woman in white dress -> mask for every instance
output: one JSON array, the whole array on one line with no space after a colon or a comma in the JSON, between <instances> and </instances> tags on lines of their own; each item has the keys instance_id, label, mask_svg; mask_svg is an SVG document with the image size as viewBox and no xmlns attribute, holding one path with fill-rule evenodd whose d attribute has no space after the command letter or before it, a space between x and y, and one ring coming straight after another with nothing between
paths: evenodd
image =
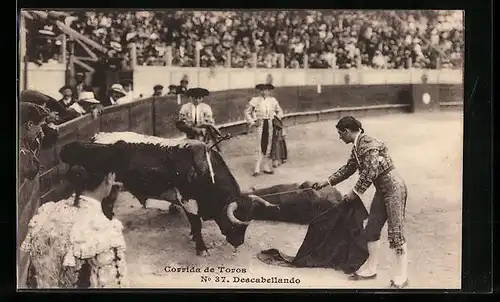
<instances>
[{"instance_id":1,"label":"woman in white dress","mask_svg":"<svg viewBox=\"0 0 500 302\"><path fill-rule=\"evenodd\" d=\"M121 185L115 181L115 155L108 149L93 150L95 145L77 142L73 142L63 147L60 153L61 160L70 166L66 174L68 180L74 188L74 194L68 198L57 202L48 202L42 205L29 223L27 236L21 246L22 251L29 253L29 266L26 285L31 288L119 288L128 286L125 256L125 244L121 222L109 215L109 203L113 204Z\"/></svg>"}]
</instances>

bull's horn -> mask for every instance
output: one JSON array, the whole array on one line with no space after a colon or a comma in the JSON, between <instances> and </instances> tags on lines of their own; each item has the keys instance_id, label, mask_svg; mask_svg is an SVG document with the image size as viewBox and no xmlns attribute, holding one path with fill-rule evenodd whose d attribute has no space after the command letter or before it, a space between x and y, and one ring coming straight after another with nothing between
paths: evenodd
<instances>
[{"instance_id":1,"label":"bull's horn","mask_svg":"<svg viewBox=\"0 0 500 302\"><path fill-rule=\"evenodd\" d=\"M265 206L268 207L274 207L278 205L273 204L258 196L253 194L249 194L248 197L254 201L260 203Z\"/></svg>"},{"instance_id":2,"label":"bull's horn","mask_svg":"<svg viewBox=\"0 0 500 302\"><path fill-rule=\"evenodd\" d=\"M237 218L235 216L234 212L235 212L237 208L237 204L236 202L232 202L228 205L227 210L227 215L230 221L235 224L243 225L247 225L251 222L245 222L241 221Z\"/></svg>"}]
</instances>

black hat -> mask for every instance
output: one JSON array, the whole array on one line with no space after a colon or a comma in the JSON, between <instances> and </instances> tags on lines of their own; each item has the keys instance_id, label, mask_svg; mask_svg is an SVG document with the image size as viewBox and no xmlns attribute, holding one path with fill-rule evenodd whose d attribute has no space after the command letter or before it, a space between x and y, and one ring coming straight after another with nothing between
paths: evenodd
<instances>
[{"instance_id":1,"label":"black hat","mask_svg":"<svg viewBox=\"0 0 500 302\"><path fill-rule=\"evenodd\" d=\"M68 89L72 91L73 93L73 87L69 85L65 85L59 89L59 93L60 93L62 94L64 90L67 90Z\"/></svg>"},{"instance_id":2,"label":"black hat","mask_svg":"<svg viewBox=\"0 0 500 302\"><path fill-rule=\"evenodd\" d=\"M79 165L91 171L115 171L119 166L119 161L116 152L113 152L112 146L104 144L75 141L63 146L59 154L60 159L71 166L75 165Z\"/></svg>"},{"instance_id":3,"label":"black hat","mask_svg":"<svg viewBox=\"0 0 500 302\"><path fill-rule=\"evenodd\" d=\"M36 104L42 106L46 104L46 103L50 101L51 97L40 92L35 90L25 90L20 93L20 101L23 102L27 102Z\"/></svg>"},{"instance_id":4,"label":"black hat","mask_svg":"<svg viewBox=\"0 0 500 302\"><path fill-rule=\"evenodd\" d=\"M172 84L167 87L170 89L170 90L178 88L177 87L177 86Z\"/></svg>"},{"instance_id":5,"label":"black hat","mask_svg":"<svg viewBox=\"0 0 500 302\"><path fill-rule=\"evenodd\" d=\"M33 103L25 102L21 102L20 105L20 119L21 125L22 125L30 121L31 121L36 124L38 124L49 115L49 111L43 107Z\"/></svg>"},{"instance_id":6,"label":"black hat","mask_svg":"<svg viewBox=\"0 0 500 302\"><path fill-rule=\"evenodd\" d=\"M275 87L271 84L259 84L255 86L255 89L260 90L273 90L274 88Z\"/></svg>"},{"instance_id":7,"label":"black hat","mask_svg":"<svg viewBox=\"0 0 500 302\"><path fill-rule=\"evenodd\" d=\"M20 93L20 102L26 102L33 103L42 106L46 105L45 106L51 111L56 111L58 112L62 110L64 111L65 110L64 106L60 104L57 100L47 95L35 90L25 90Z\"/></svg>"},{"instance_id":8,"label":"black hat","mask_svg":"<svg viewBox=\"0 0 500 302\"><path fill-rule=\"evenodd\" d=\"M159 85L155 85L153 88L153 90L162 90L164 87L162 85L158 84Z\"/></svg>"},{"instance_id":9,"label":"black hat","mask_svg":"<svg viewBox=\"0 0 500 302\"><path fill-rule=\"evenodd\" d=\"M188 89L185 93L185 95L189 97L200 98L205 97L209 95L209 91L207 89L201 88L190 88L192 89Z\"/></svg>"}]
</instances>

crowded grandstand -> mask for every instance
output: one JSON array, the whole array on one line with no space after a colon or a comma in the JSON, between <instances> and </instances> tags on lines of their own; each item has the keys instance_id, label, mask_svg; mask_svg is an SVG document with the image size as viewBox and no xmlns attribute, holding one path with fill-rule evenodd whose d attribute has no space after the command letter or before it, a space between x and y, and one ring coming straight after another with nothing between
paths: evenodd
<instances>
[{"instance_id":1,"label":"crowded grandstand","mask_svg":"<svg viewBox=\"0 0 500 302\"><path fill-rule=\"evenodd\" d=\"M86 11L58 13L51 16L92 40L113 50L121 59L121 66L126 69L134 65L153 66L263 68L332 68L336 69L367 68L407 69L412 68L435 69L463 67L464 40L463 15L458 11L332 11L270 11L180 11L98 11L90 12ZM38 64L62 63L68 54L64 44L63 34L58 27L34 20L29 20L27 53L29 61Z\"/></svg>"}]
</instances>

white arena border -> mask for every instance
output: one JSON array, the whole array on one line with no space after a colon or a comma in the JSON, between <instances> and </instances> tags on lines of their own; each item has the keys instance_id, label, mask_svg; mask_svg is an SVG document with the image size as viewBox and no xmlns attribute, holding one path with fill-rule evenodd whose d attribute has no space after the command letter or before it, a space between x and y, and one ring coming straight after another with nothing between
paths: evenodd
<instances>
[{"instance_id":1,"label":"white arena border","mask_svg":"<svg viewBox=\"0 0 500 302\"><path fill-rule=\"evenodd\" d=\"M324 116L328 114L337 113L339 114L343 112L364 112L364 113L376 111L385 111L385 113L389 113L393 110L397 110L399 112L405 109L409 112L411 105L407 104L386 104L382 105L374 105L354 107L340 107L322 110L309 111L301 112L290 113L284 114L284 120L290 119L294 119L293 124L299 124L311 122L317 122L322 120L320 116ZM217 126L221 129L229 129L235 127L244 126L247 122L243 120L241 121L237 121L220 124ZM463 102L440 102L440 107L463 107ZM297 122L297 117L313 117L315 116L317 120L310 120L301 122Z\"/></svg>"}]
</instances>

